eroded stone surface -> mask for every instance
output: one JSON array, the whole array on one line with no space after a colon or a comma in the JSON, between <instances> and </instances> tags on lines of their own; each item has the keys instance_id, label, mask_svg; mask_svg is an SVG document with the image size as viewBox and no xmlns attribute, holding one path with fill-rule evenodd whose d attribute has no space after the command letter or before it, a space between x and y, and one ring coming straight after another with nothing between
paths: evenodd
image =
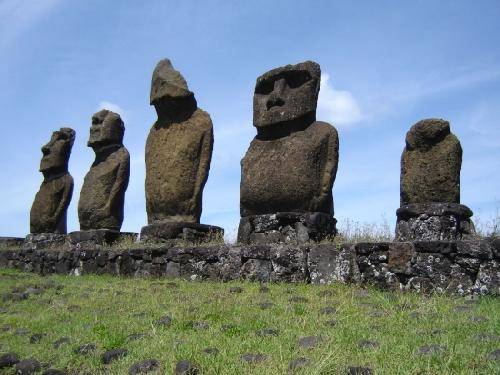
<instances>
[{"instance_id":1,"label":"eroded stone surface","mask_svg":"<svg viewBox=\"0 0 500 375\"><path fill-rule=\"evenodd\" d=\"M42 147L43 156L40 163L40 172L42 172L44 179L37 194L36 195L30 213L30 233L66 233L66 219L67 209L70 203L74 187L73 179L68 172L68 163L75 137L75 130L68 128L63 128L53 132L51 139L47 144Z\"/></svg>"},{"instance_id":2,"label":"eroded stone surface","mask_svg":"<svg viewBox=\"0 0 500 375\"><path fill-rule=\"evenodd\" d=\"M148 219L149 224L163 221L186 222L199 223L202 206L202 191L208 177L213 145L213 131L210 116L198 107L194 95L188 88L186 82L180 73L174 69L170 61L166 59L159 62L153 73L151 89L151 104L155 107L158 117L149 134L146 146L146 200Z\"/></svg>"},{"instance_id":3,"label":"eroded stone surface","mask_svg":"<svg viewBox=\"0 0 500 375\"><path fill-rule=\"evenodd\" d=\"M81 230L102 229L107 229L119 231L123 221L125 192L128 186L130 171L130 157L128 151L123 145L124 125L119 115L111 111L103 109L92 116L92 123L88 145L95 151L95 160L85 178L83 184L78 205L78 214Z\"/></svg>"}]
</instances>

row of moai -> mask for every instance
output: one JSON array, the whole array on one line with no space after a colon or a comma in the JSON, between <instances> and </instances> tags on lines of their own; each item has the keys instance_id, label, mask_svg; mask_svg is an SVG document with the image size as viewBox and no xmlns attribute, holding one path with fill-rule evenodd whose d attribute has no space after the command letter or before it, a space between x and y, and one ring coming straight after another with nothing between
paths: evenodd
<instances>
[{"instance_id":1,"label":"row of moai","mask_svg":"<svg viewBox=\"0 0 500 375\"><path fill-rule=\"evenodd\" d=\"M239 243L302 243L332 238L337 234L332 192L339 161L339 140L337 130L330 124L315 120L321 74L320 67L316 62L307 61L274 69L257 78L253 100L253 124L258 131L241 162ZM223 229L216 226L200 224L203 189L208 177L213 147L213 127L209 114L198 107L196 100L182 75L166 59L159 62L153 73L150 98L158 117L148 135L145 154L146 170L145 192L148 224L141 229L140 241L159 241L184 240L190 242L202 242L223 236ZM443 120L429 119L418 122L408 131L401 161L401 206L397 211L396 241L464 239L475 235L470 209L460 203L460 175L462 152L459 140L450 132L449 123ZM124 199L130 172L129 154L123 144L124 125L119 115L106 109L93 115L88 144L96 154L95 160L85 178L78 203L78 214L81 230L67 235L71 243L93 242L109 243L119 238L124 214ZM29 242L44 241L66 237L66 213L72 196L73 180L68 171L68 162L75 136L74 129L62 128L54 132L49 143L42 147L43 156L40 166L44 179L31 209Z\"/></svg>"}]
</instances>

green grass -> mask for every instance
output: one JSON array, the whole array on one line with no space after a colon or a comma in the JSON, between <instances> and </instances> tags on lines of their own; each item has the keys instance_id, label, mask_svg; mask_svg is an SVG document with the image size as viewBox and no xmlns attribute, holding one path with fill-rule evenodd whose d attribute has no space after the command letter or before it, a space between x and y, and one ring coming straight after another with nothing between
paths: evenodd
<instances>
[{"instance_id":1,"label":"green grass","mask_svg":"<svg viewBox=\"0 0 500 375\"><path fill-rule=\"evenodd\" d=\"M301 357L309 358L309 366L296 373L311 374L344 374L348 366L370 366L376 374L500 374L500 363L486 359L489 353L500 347L498 339L479 341L475 336L479 334L500 335L500 299L484 298L470 304L463 298L444 296L427 297L411 293L384 292L373 289L364 290L352 285L319 286L300 284L269 284L269 293L261 293L259 284L243 282L221 283L158 279L132 279L107 276L56 276L45 277L2 269L0 273L0 295L31 286L40 286L45 292L33 295L22 301L3 301L0 310L0 352L16 351L22 358L34 358L55 368L66 369L69 373L112 374L126 374L133 363L150 358L156 358L161 364L160 374L172 374L178 360L188 359L198 364L204 374L287 374L290 360ZM128 348L128 355L108 365L101 364L100 356L107 348ZM324 341L313 350L298 347L298 338L311 335L322 336ZM427 356L417 354L418 349L425 344L447 346L442 354ZM264 354L268 359L258 364L246 364L239 358L247 352ZM88 356L73 353L75 347L88 343L96 343L97 351ZM378 341L380 348L362 349L357 346L360 340ZM267 328L278 329L279 336L261 337L255 331ZM160 327L155 323L164 314L172 317L171 327ZM62 337L70 337L70 343L54 350L52 343ZM47 334L38 343L30 343L30 336L37 333ZM327 315L321 314L321 308L332 305L338 311ZM143 333L143 339L127 342L127 335ZM194 329L192 322L202 322L209 324L208 329ZM202 348L216 347L220 354L204 354ZM267 301L274 303L271 308L262 310L258 303ZM305 297L307 302L289 302L293 296ZM230 293L230 287L241 286L243 293ZM15 331L23 328L29 330L28 335L16 335ZM338 323L330 327L326 322L333 319ZM471 322L470 316L486 318ZM220 330L223 325L233 325L224 331ZM4 374L14 374L13 370L5 370ZM333 295L322 295L326 291Z\"/></svg>"}]
</instances>

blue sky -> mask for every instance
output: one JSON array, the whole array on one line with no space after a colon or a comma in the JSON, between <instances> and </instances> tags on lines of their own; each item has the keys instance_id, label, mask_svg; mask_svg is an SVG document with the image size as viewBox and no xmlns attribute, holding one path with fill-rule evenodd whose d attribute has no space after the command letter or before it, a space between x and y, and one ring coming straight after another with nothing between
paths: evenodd
<instances>
[{"instance_id":1,"label":"blue sky","mask_svg":"<svg viewBox=\"0 0 500 375\"><path fill-rule=\"evenodd\" d=\"M78 230L77 204L83 179L95 155L86 145L92 114L103 107L120 112L125 122L126 130L124 142L131 155L131 178L126 197L123 231L138 231L146 222L144 191L144 148L147 135L156 117L154 108L149 106L149 91L152 71L159 60L167 56L185 77L201 108L209 112L214 123L215 141L210 174L204 193L202 222L224 226L229 237L233 237L239 221L239 201L240 161L255 133L252 123L252 95L256 77L271 68L311 59L321 64L323 77L317 118L337 126L340 139L340 163L334 188L335 216L362 222L380 222L383 217L393 226L399 201L399 163L406 132L412 124L423 118L436 117L448 119L464 150L462 173L462 203L470 206L478 217L486 221L495 214L500 196L500 6L498 1L311 1L150 1L2 0L0 4L0 92L1 125L0 236L25 236L29 231L29 210L42 179L38 169L41 156L40 148L50 137L52 131L64 125L76 129L77 136L70 161L70 172L75 180L75 190L68 214L68 231Z\"/></svg>"}]
</instances>

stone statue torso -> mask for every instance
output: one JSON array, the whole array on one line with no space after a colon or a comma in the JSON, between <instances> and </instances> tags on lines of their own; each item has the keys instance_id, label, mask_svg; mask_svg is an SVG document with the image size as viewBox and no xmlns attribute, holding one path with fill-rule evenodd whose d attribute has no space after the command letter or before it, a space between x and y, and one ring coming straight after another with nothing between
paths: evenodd
<instances>
[{"instance_id":1,"label":"stone statue torso","mask_svg":"<svg viewBox=\"0 0 500 375\"><path fill-rule=\"evenodd\" d=\"M162 126L155 123L148 136L146 147L146 197L148 217L148 222L163 221L179 221L198 222L201 214L201 200L202 190L207 178L210 164L213 139L212 123L209 114L198 108L190 118L180 123L173 123Z\"/></svg>"},{"instance_id":2,"label":"stone statue torso","mask_svg":"<svg viewBox=\"0 0 500 375\"><path fill-rule=\"evenodd\" d=\"M303 131L294 132L288 136L272 140L264 140L254 139L241 163L242 171L240 207L242 216L257 215L279 212L318 212L333 213L333 201L331 191L337 168L338 158L338 136L335 128L326 123L317 121L313 123Z\"/></svg>"},{"instance_id":3,"label":"stone statue torso","mask_svg":"<svg viewBox=\"0 0 500 375\"><path fill-rule=\"evenodd\" d=\"M71 199L73 188L73 179L69 173L66 173L61 176L48 181L43 181L35 197L30 213L30 229L31 233L66 233L66 211Z\"/></svg>"},{"instance_id":4,"label":"stone statue torso","mask_svg":"<svg viewBox=\"0 0 500 375\"><path fill-rule=\"evenodd\" d=\"M80 224L82 230L93 229L110 229L119 230L123 221L123 209L125 192L128 185L130 164L130 157L126 148L122 146L105 157L104 160L96 160L85 177L78 205L78 212Z\"/></svg>"}]
</instances>

